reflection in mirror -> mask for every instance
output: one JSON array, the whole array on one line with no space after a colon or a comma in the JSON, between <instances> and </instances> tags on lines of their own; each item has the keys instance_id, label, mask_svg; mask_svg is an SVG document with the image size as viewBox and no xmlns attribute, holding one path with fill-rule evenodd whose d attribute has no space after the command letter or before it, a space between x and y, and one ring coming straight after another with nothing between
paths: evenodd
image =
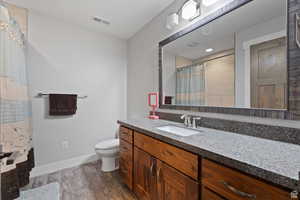
<instances>
[{"instance_id":1,"label":"reflection in mirror","mask_svg":"<svg viewBox=\"0 0 300 200\"><path fill-rule=\"evenodd\" d=\"M286 26L287 17L286 10L286 1L282 0L265 0L263 1L255 0L208 24L164 46L163 47L162 83L164 104L195 106L207 106L230 107L283 109L287 109L287 60L286 51L287 47L286 36L287 31Z\"/></svg>"}]
</instances>

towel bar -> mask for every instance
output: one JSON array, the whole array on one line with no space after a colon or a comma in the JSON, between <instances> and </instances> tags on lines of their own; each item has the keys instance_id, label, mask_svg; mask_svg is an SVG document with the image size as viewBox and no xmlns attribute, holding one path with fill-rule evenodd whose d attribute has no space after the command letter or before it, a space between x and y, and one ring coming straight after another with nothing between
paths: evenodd
<instances>
[{"instance_id":1,"label":"towel bar","mask_svg":"<svg viewBox=\"0 0 300 200\"><path fill-rule=\"evenodd\" d=\"M38 97L48 96L49 94L42 93L38 93L37 96ZM79 96L76 98L83 99L84 99L88 97L87 95L83 96Z\"/></svg>"}]
</instances>

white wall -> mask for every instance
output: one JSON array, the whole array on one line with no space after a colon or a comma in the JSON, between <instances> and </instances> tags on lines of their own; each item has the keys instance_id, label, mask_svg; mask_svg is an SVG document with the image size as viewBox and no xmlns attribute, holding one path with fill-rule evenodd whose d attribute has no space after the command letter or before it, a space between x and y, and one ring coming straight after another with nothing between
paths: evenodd
<instances>
[{"instance_id":1,"label":"white wall","mask_svg":"<svg viewBox=\"0 0 300 200\"><path fill-rule=\"evenodd\" d=\"M185 0L176 0L176 1L146 25L128 41L128 49L127 53L128 65L128 86L127 101L128 117L146 116L149 111L147 104L147 92L158 91L158 43L172 34L189 25L196 22L196 20L190 23L186 22L180 22L180 25L171 31L165 28L166 26L166 18L169 14L178 10ZM202 17L212 11L223 5L216 5L202 11ZM233 0L226 0L221 3L225 4Z\"/></svg>"},{"instance_id":2,"label":"white wall","mask_svg":"<svg viewBox=\"0 0 300 200\"><path fill-rule=\"evenodd\" d=\"M286 30L286 16L282 16L273 19L269 21L263 22L254 26L248 28L237 33L236 34L236 50L235 48L236 54L236 81L235 85L236 91L236 107L249 107L250 96L245 94L250 94L250 86L245 88L246 81L249 82L250 78L250 73L248 73L249 77L245 77L246 73L245 72L245 54L244 43L255 39L267 35L279 32ZM247 91L244 89L248 87Z\"/></svg>"},{"instance_id":3,"label":"white wall","mask_svg":"<svg viewBox=\"0 0 300 200\"><path fill-rule=\"evenodd\" d=\"M33 115L33 135L37 166L94 153L94 145L101 140L105 138L111 138L115 136L118 126L116 121L126 117L126 70L127 66L126 53L126 42L113 37L102 34L90 32L66 23L40 15L31 11L29 18L29 33L28 72L30 93L32 97ZM47 111L48 105L46 99L33 97L39 92L50 93L76 93L80 95L88 95L88 99L79 99L77 114L70 117L47 117ZM65 150L62 146L63 141L69 141L69 148Z\"/></svg>"}]
</instances>

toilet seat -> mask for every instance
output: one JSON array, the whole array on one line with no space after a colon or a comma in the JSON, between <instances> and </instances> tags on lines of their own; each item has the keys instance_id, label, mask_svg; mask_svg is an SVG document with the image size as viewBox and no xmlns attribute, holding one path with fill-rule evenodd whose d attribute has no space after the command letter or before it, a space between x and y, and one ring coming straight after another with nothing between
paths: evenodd
<instances>
[{"instance_id":1,"label":"toilet seat","mask_svg":"<svg viewBox=\"0 0 300 200\"><path fill-rule=\"evenodd\" d=\"M98 150L104 150L113 149L119 147L119 139L108 139L110 140L105 140L95 145L95 149Z\"/></svg>"}]
</instances>

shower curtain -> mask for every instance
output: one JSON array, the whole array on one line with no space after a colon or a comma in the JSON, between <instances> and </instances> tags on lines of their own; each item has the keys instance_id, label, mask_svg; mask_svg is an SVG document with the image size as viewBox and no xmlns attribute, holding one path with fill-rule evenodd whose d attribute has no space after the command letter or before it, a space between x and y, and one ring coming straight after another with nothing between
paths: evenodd
<instances>
[{"instance_id":1,"label":"shower curtain","mask_svg":"<svg viewBox=\"0 0 300 200\"><path fill-rule=\"evenodd\" d=\"M176 104L179 105L188 105L197 106L204 105L205 101L205 95L204 97L205 87L205 83L204 68L202 64L193 64L195 65L191 65L180 68L177 69L176 74Z\"/></svg>"},{"instance_id":2,"label":"shower curtain","mask_svg":"<svg viewBox=\"0 0 300 200\"><path fill-rule=\"evenodd\" d=\"M3 157L1 160L0 172L3 173L15 169L18 164L26 162L28 158L28 155L32 147L31 140L32 142L31 113L31 106L28 93L28 89L26 75L26 51L25 38L17 22L10 15L9 11L4 4L0 2L0 153L14 153L15 157L14 162L11 164L7 163L7 158Z\"/></svg>"}]
</instances>

